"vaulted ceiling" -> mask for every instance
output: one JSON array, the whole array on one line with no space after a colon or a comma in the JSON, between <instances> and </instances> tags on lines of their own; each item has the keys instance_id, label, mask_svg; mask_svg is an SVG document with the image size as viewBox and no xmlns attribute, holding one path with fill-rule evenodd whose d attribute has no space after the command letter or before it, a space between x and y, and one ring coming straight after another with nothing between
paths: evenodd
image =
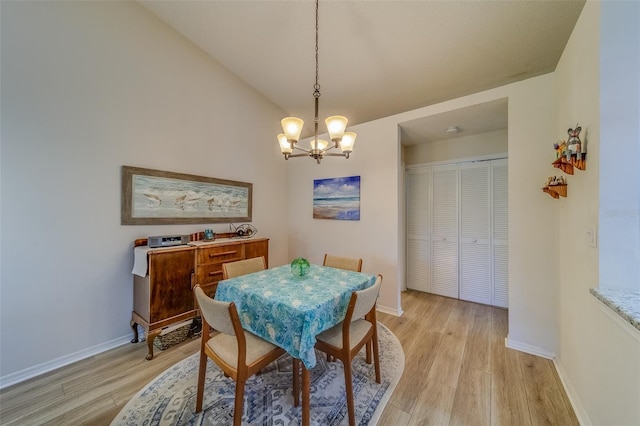
<instances>
[{"instance_id":1,"label":"vaulted ceiling","mask_svg":"<svg viewBox=\"0 0 640 426\"><path fill-rule=\"evenodd\" d=\"M336 114L348 116L351 126L554 71L584 4L583 0L553 1L510 0L505 1L384 1L320 0L319 46L320 118ZM313 86L315 82L315 2L305 0L271 1L206 1L155 0L139 2L145 7L288 113L304 119L307 131L313 122ZM504 110L504 117L494 117L497 126L506 126L506 105L493 104L476 110L460 111L452 124L472 129L464 120L478 120L478 113L497 113L496 108ZM428 125L426 120L403 131L403 143L409 144L427 141L437 136L419 124ZM450 121L447 116L437 119L438 127ZM441 139L448 137L443 126Z\"/></svg>"}]
</instances>

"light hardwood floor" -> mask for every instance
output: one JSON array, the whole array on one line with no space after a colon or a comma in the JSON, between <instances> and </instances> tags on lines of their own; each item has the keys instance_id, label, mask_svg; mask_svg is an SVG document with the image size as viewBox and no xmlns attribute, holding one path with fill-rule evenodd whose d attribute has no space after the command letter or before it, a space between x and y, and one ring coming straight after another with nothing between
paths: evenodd
<instances>
[{"instance_id":1,"label":"light hardwood floor","mask_svg":"<svg viewBox=\"0 0 640 426\"><path fill-rule=\"evenodd\" d=\"M579 425L551 361L505 348L504 339L507 333L507 311L500 309L408 290L402 295L404 314L401 318L380 313L377 318L395 333L402 344L406 360L404 373L378 424L395 426L412 425ZM0 394L0 424L5 425L108 425L128 400L140 389L164 370L187 356L198 351L198 339L192 339L164 351L157 351L153 360L145 361L146 343L126 345L5 389Z\"/></svg>"},{"instance_id":2,"label":"light hardwood floor","mask_svg":"<svg viewBox=\"0 0 640 426\"><path fill-rule=\"evenodd\" d=\"M410 425L579 425L562 386L552 361L506 348L504 342L508 329L508 314L506 310L414 291L406 291L402 297L404 315L400 317L379 314L378 319L394 332L403 346L406 360L404 373L385 410L379 424L399 426Z\"/></svg>"}]
</instances>

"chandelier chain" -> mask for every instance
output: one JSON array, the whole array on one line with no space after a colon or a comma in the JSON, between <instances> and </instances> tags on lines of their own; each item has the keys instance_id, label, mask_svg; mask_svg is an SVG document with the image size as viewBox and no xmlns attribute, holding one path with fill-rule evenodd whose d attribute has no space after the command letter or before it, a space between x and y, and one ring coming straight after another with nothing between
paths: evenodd
<instances>
[{"instance_id":1,"label":"chandelier chain","mask_svg":"<svg viewBox=\"0 0 640 426\"><path fill-rule=\"evenodd\" d=\"M314 93L314 97L318 98L320 96L319 73L319 47L318 49L319 41L319 35L318 37L319 29L319 0L316 0L315 17L315 50L316 76L314 88L315 89Z\"/></svg>"}]
</instances>

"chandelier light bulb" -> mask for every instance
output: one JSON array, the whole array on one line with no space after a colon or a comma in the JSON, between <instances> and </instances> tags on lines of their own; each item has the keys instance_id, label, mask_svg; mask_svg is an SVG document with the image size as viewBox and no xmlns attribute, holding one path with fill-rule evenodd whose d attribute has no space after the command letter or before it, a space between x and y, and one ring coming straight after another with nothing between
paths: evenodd
<instances>
[{"instance_id":1,"label":"chandelier light bulb","mask_svg":"<svg viewBox=\"0 0 640 426\"><path fill-rule=\"evenodd\" d=\"M348 121L347 117L341 116L330 116L325 121L328 132L332 141L337 142L343 137Z\"/></svg>"},{"instance_id":2,"label":"chandelier light bulb","mask_svg":"<svg viewBox=\"0 0 640 426\"><path fill-rule=\"evenodd\" d=\"M285 135L288 141L296 143L299 139L301 134L304 122L303 120L296 117L286 117L281 120L281 124Z\"/></svg>"},{"instance_id":3,"label":"chandelier light bulb","mask_svg":"<svg viewBox=\"0 0 640 426\"><path fill-rule=\"evenodd\" d=\"M317 140L317 149L319 150L323 150L327 148L329 144L329 142L325 140L319 140L321 139ZM310 143L312 151L314 149L316 149L314 140L311 140Z\"/></svg>"},{"instance_id":4,"label":"chandelier light bulb","mask_svg":"<svg viewBox=\"0 0 640 426\"><path fill-rule=\"evenodd\" d=\"M340 147L343 153L347 154L352 152L353 148L357 135L355 132L345 132L340 143Z\"/></svg>"},{"instance_id":5,"label":"chandelier light bulb","mask_svg":"<svg viewBox=\"0 0 640 426\"><path fill-rule=\"evenodd\" d=\"M286 134L282 133L277 136L279 143L281 151L284 154L291 154L293 150L291 146L291 144L287 139Z\"/></svg>"}]
</instances>

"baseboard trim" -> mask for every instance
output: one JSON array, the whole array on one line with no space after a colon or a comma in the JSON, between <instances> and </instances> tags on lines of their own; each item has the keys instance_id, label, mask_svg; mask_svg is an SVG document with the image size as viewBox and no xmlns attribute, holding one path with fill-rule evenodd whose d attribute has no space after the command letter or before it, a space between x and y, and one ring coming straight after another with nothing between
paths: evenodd
<instances>
[{"instance_id":1,"label":"baseboard trim","mask_svg":"<svg viewBox=\"0 0 640 426\"><path fill-rule=\"evenodd\" d=\"M0 389L16 384L51 371L98 354L117 347L122 346L131 342L131 335L123 336L101 344L37 365L0 377Z\"/></svg>"},{"instance_id":2,"label":"baseboard trim","mask_svg":"<svg viewBox=\"0 0 640 426\"><path fill-rule=\"evenodd\" d=\"M513 349L523 352L542 357L548 359L553 360L555 357L555 353L548 351L536 346L531 345L521 342L515 341L506 336L505 341L505 347Z\"/></svg>"},{"instance_id":3,"label":"baseboard trim","mask_svg":"<svg viewBox=\"0 0 640 426\"><path fill-rule=\"evenodd\" d=\"M391 315L399 317L403 315L403 311L401 310L388 308L383 306L377 305L376 308L377 311L380 312Z\"/></svg>"},{"instance_id":4,"label":"baseboard trim","mask_svg":"<svg viewBox=\"0 0 640 426\"><path fill-rule=\"evenodd\" d=\"M572 406L574 412L581 426L591 426L593 425L577 393L571 383L560 361L554 357L553 362L562 384Z\"/></svg>"}]
</instances>

